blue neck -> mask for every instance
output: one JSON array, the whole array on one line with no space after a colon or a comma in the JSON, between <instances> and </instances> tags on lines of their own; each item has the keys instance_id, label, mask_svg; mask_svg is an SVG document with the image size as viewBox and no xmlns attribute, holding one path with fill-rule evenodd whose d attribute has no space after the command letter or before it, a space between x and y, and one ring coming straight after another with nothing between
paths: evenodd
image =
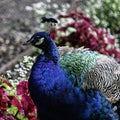
<instances>
[{"instance_id":1,"label":"blue neck","mask_svg":"<svg viewBox=\"0 0 120 120\"><path fill-rule=\"evenodd\" d=\"M53 62L58 63L58 52L57 47L53 40L51 39L49 35L45 37L45 40L43 44L41 45L43 46L39 46L40 49L41 47L44 52L44 56L46 56L46 58L50 59L48 60L53 60ZM42 55L38 56L38 59L42 57L40 56Z\"/></svg>"}]
</instances>

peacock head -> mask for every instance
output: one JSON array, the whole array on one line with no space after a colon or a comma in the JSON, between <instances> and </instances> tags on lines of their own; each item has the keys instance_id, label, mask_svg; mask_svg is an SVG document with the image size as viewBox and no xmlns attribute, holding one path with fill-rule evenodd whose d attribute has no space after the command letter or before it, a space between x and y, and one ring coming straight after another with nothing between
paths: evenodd
<instances>
[{"instance_id":1,"label":"peacock head","mask_svg":"<svg viewBox=\"0 0 120 120\"><path fill-rule=\"evenodd\" d=\"M44 32L38 32L34 34L30 39L25 42L24 41L24 45L31 44L36 47L42 50L42 52L44 55L51 56L51 58L54 58L54 61L58 61L58 52L57 47L55 43L51 37L50 37L48 33Z\"/></svg>"},{"instance_id":2,"label":"peacock head","mask_svg":"<svg viewBox=\"0 0 120 120\"><path fill-rule=\"evenodd\" d=\"M38 32L36 33L28 40L23 43L23 45L26 45L31 44L36 47L39 48L43 49L41 48L45 47L45 45L48 45L46 44L50 41L50 37L48 33L44 32Z\"/></svg>"}]
</instances>

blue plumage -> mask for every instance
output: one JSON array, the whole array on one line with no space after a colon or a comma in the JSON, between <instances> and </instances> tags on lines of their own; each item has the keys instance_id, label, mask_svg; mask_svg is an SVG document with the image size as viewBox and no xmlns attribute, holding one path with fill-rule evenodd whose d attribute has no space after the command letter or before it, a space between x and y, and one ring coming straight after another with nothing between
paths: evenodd
<instances>
[{"instance_id":1,"label":"blue plumage","mask_svg":"<svg viewBox=\"0 0 120 120\"><path fill-rule=\"evenodd\" d=\"M38 56L37 59L32 68L30 77L28 82L29 84L29 90L32 98L34 102L37 107L39 116L40 116L40 120L118 120L118 116L113 110L111 105L99 91L93 89L85 90L80 89L79 86L74 86L71 81L74 81L75 77L74 75L71 75L61 68L59 64L58 50L54 42L47 33L43 32L40 32L33 35L30 40L28 40L25 44L30 43L34 46L40 48L38 49L42 49L43 53Z\"/></svg>"}]
</instances>

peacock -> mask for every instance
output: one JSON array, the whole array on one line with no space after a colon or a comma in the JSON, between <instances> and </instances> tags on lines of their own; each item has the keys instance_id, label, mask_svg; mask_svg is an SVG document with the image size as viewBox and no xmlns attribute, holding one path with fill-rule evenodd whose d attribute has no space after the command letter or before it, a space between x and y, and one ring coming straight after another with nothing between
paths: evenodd
<instances>
[{"instance_id":1,"label":"peacock","mask_svg":"<svg viewBox=\"0 0 120 120\"><path fill-rule=\"evenodd\" d=\"M30 44L42 50L42 51L36 60L32 67L30 76L28 82L29 91L32 98L36 106L38 111L38 115L40 116L40 120L119 120L117 113L114 112L113 109L112 105L110 103L99 90L95 89L87 89L85 90L80 88L78 84L74 84L74 81L77 81L77 77L73 74L71 73L67 70L61 67L59 57L58 50L56 45L52 38L50 37L48 33L44 32L36 32L30 39L24 43L25 45Z\"/></svg>"}]
</instances>

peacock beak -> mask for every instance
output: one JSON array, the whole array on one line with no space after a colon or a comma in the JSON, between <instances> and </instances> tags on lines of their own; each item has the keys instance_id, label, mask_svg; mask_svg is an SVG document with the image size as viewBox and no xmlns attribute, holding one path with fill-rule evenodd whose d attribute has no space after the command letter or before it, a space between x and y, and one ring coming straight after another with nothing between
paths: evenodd
<instances>
[{"instance_id":1,"label":"peacock beak","mask_svg":"<svg viewBox=\"0 0 120 120\"><path fill-rule=\"evenodd\" d=\"M24 42L23 41L23 45L27 45L31 43L31 39L29 40L28 40Z\"/></svg>"}]
</instances>

